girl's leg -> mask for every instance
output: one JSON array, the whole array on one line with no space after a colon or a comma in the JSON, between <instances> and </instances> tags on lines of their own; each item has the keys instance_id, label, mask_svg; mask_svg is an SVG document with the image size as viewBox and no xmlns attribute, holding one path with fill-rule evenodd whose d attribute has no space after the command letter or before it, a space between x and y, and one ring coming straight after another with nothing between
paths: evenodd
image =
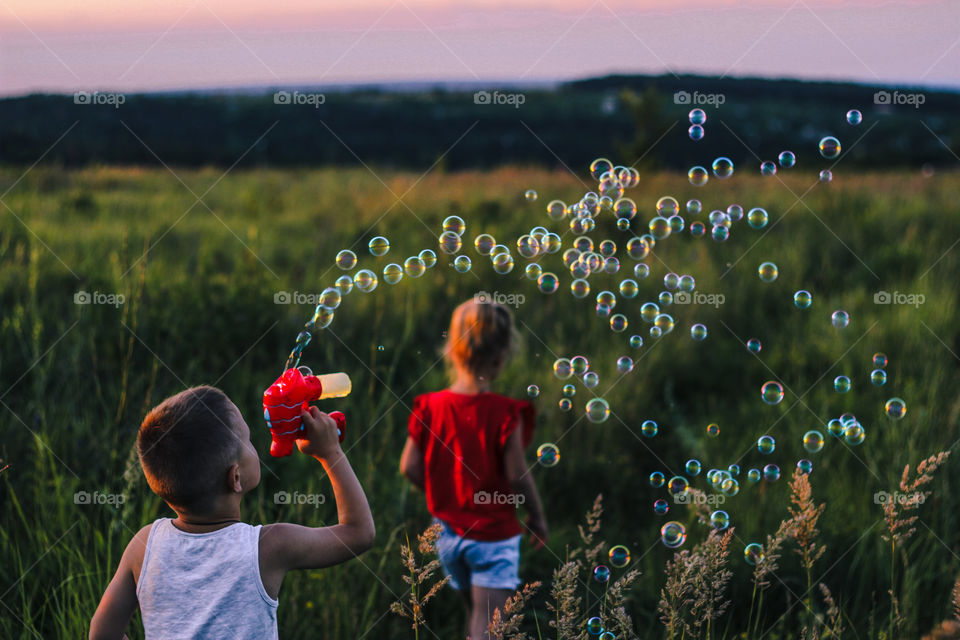
<instances>
[{"instance_id":1,"label":"girl's leg","mask_svg":"<svg viewBox=\"0 0 960 640\"><path fill-rule=\"evenodd\" d=\"M472 613L469 624L469 640L489 640L488 629L494 610L501 609L506 601L514 592L508 589L492 589L483 587L471 586L472 598Z\"/></svg>"}]
</instances>

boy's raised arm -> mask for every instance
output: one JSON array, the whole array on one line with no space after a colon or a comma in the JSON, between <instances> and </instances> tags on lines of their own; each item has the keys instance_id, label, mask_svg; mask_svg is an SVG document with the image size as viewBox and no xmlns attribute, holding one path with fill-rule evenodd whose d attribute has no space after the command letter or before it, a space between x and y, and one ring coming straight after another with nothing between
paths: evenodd
<instances>
[{"instance_id":1,"label":"boy's raised arm","mask_svg":"<svg viewBox=\"0 0 960 640\"><path fill-rule=\"evenodd\" d=\"M262 559L268 571L319 568L338 564L364 552L372 547L375 534L373 518L363 489L339 444L336 423L314 406L302 414L306 437L297 441L300 451L318 460L323 466L330 479L336 500L339 521L337 525L315 528L289 523L279 523L265 526L261 538Z\"/></svg>"}]
</instances>

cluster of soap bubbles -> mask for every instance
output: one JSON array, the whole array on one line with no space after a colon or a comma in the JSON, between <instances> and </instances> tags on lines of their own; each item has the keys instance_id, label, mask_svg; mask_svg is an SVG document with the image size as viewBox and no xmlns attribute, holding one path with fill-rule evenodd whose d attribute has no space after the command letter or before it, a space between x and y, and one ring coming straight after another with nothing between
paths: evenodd
<instances>
[{"instance_id":1,"label":"cluster of soap bubbles","mask_svg":"<svg viewBox=\"0 0 960 640\"><path fill-rule=\"evenodd\" d=\"M391 242L384 236L377 235L368 241L369 260L388 262L376 268L362 264L353 248L338 252L334 263L341 272L332 286L324 288L312 317L299 334L286 366L296 366L314 331L329 327L344 297L352 292L371 293L382 283L390 286L422 277L442 260L457 274L476 272L475 260L487 260L497 275L511 274L520 263L521 277L535 283L538 293L550 296L566 295L589 306L589 314L628 349L642 349L645 339L657 341L673 333L678 323L672 312L673 304L688 304L698 285L693 274L666 272L662 291L642 294L652 281L650 258L657 244L686 231L694 238L708 236L720 244L728 239L736 224L744 222L753 230L766 229L771 215L761 206L745 207L737 203L707 210L698 198L682 202L667 194L641 204L625 194L642 182L638 171L601 157L590 163L589 174L596 185L572 203L553 198L545 205L545 220L515 237L498 239L484 231L469 237L465 220L459 215L447 215L436 235L437 245L390 263ZM557 358L551 365L560 390L555 398L560 411L568 412L580 405L589 424L605 424L613 413L602 386L615 384L636 367L635 357L621 354L616 358L616 370L609 375L593 368L585 355ZM690 479L706 482L708 490L729 498L739 494L741 485L778 482L782 468L774 461L747 470L742 477L739 463L708 469L703 456L683 462L682 473L654 471L648 475L651 488L664 489L673 502L685 502L693 489ZM866 442L866 428L853 414L845 413L803 433L801 445L813 458L834 438L853 448ZM721 155L710 162L691 167L687 175L692 186L703 187L713 180L728 180L736 173L733 159ZM611 568L625 567L630 561L629 549L619 544L610 550L609 565L596 565L592 577L603 584L611 580ZM783 149L774 160L761 160L761 176L772 177L797 165L796 153ZM661 526L661 542L671 550L682 546L688 537L685 525L676 519ZM783 402L786 388L780 380L768 380L760 386L761 403L774 408ZM537 465L551 469L561 463L560 447L555 442L543 442L536 450ZM871 385L883 388L888 382L886 354L873 355L869 377ZM697 142L705 136L706 111L697 107L689 112L689 138ZM756 451L768 460L784 455L773 435L764 433L756 439ZM839 139L827 134L818 143L819 155L828 162L839 158L842 148ZM770 260L757 265L758 278L775 292L781 269ZM903 398L889 397L883 411L892 421L901 420L908 411ZM840 394L852 394L857 377L845 372L832 379L833 389ZM709 525L716 530L727 530L733 521L728 511L716 509L709 514ZM688 335L696 343L707 342L711 334L705 322L690 322ZM839 308L830 315L830 323L838 332L848 328L852 319L847 311ZM814 297L806 288L793 292L793 305L800 310L811 309ZM655 438L662 432L657 421L646 418L639 427L643 439ZM743 551L750 565L764 561L762 545L750 542ZM586 630L607 640L613 637L599 617L589 619ZM760 359L764 344L753 336L744 343L749 353ZM653 504L654 513L662 517L670 512L670 500L658 497ZM606 219L624 236L597 238ZM548 392L548 385L530 383L525 390L531 399ZM721 438L720 424L711 422L705 426L707 438ZM804 457L795 463L800 473L813 473L814 464ZM538 191L529 188L522 195L527 207L539 200ZM855 126L862 122L861 112L849 110L845 122ZM825 183L833 179L832 168L822 168L819 179Z\"/></svg>"}]
</instances>

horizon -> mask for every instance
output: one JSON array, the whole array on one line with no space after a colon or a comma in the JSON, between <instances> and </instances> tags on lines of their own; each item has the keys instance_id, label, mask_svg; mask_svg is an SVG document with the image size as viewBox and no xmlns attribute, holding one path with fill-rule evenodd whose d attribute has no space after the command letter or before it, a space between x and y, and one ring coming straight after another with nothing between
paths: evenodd
<instances>
[{"instance_id":1,"label":"horizon","mask_svg":"<svg viewBox=\"0 0 960 640\"><path fill-rule=\"evenodd\" d=\"M99 90L129 93L202 92L300 86L376 86L460 83L473 86L556 84L611 75L689 75L856 83L875 86L960 90L960 6L945 0L925 0L915 3L868 1L852 4L835 0L759 0L713 3L707 8L690 2L599 0L519 0L504 8L495 0L472 0L466 6L431 0L358 1L332 0L317 10L305 0L279 0L266 9L251 0L176 0L166 3L144 0L131 11L118 0L106 0L80 11L63 0L36 6L27 0L10 0L0 10L0 97Z\"/></svg>"}]
</instances>

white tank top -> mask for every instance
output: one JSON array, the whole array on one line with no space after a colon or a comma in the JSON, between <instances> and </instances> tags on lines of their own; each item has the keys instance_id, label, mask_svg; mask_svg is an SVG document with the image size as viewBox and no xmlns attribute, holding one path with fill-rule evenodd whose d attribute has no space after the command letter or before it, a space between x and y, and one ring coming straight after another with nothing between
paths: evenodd
<instances>
[{"instance_id":1,"label":"white tank top","mask_svg":"<svg viewBox=\"0 0 960 640\"><path fill-rule=\"evenodd\" d=\"M147 640L219 638L252 639L278 638L277 615L278 601L269 597L262 583L259 567L259 537L261 526L237 523L209 533L187 533L175 528L170 518L160 518L154 522L149 534L136 591Z\"/></svg>"}]
</instances>

